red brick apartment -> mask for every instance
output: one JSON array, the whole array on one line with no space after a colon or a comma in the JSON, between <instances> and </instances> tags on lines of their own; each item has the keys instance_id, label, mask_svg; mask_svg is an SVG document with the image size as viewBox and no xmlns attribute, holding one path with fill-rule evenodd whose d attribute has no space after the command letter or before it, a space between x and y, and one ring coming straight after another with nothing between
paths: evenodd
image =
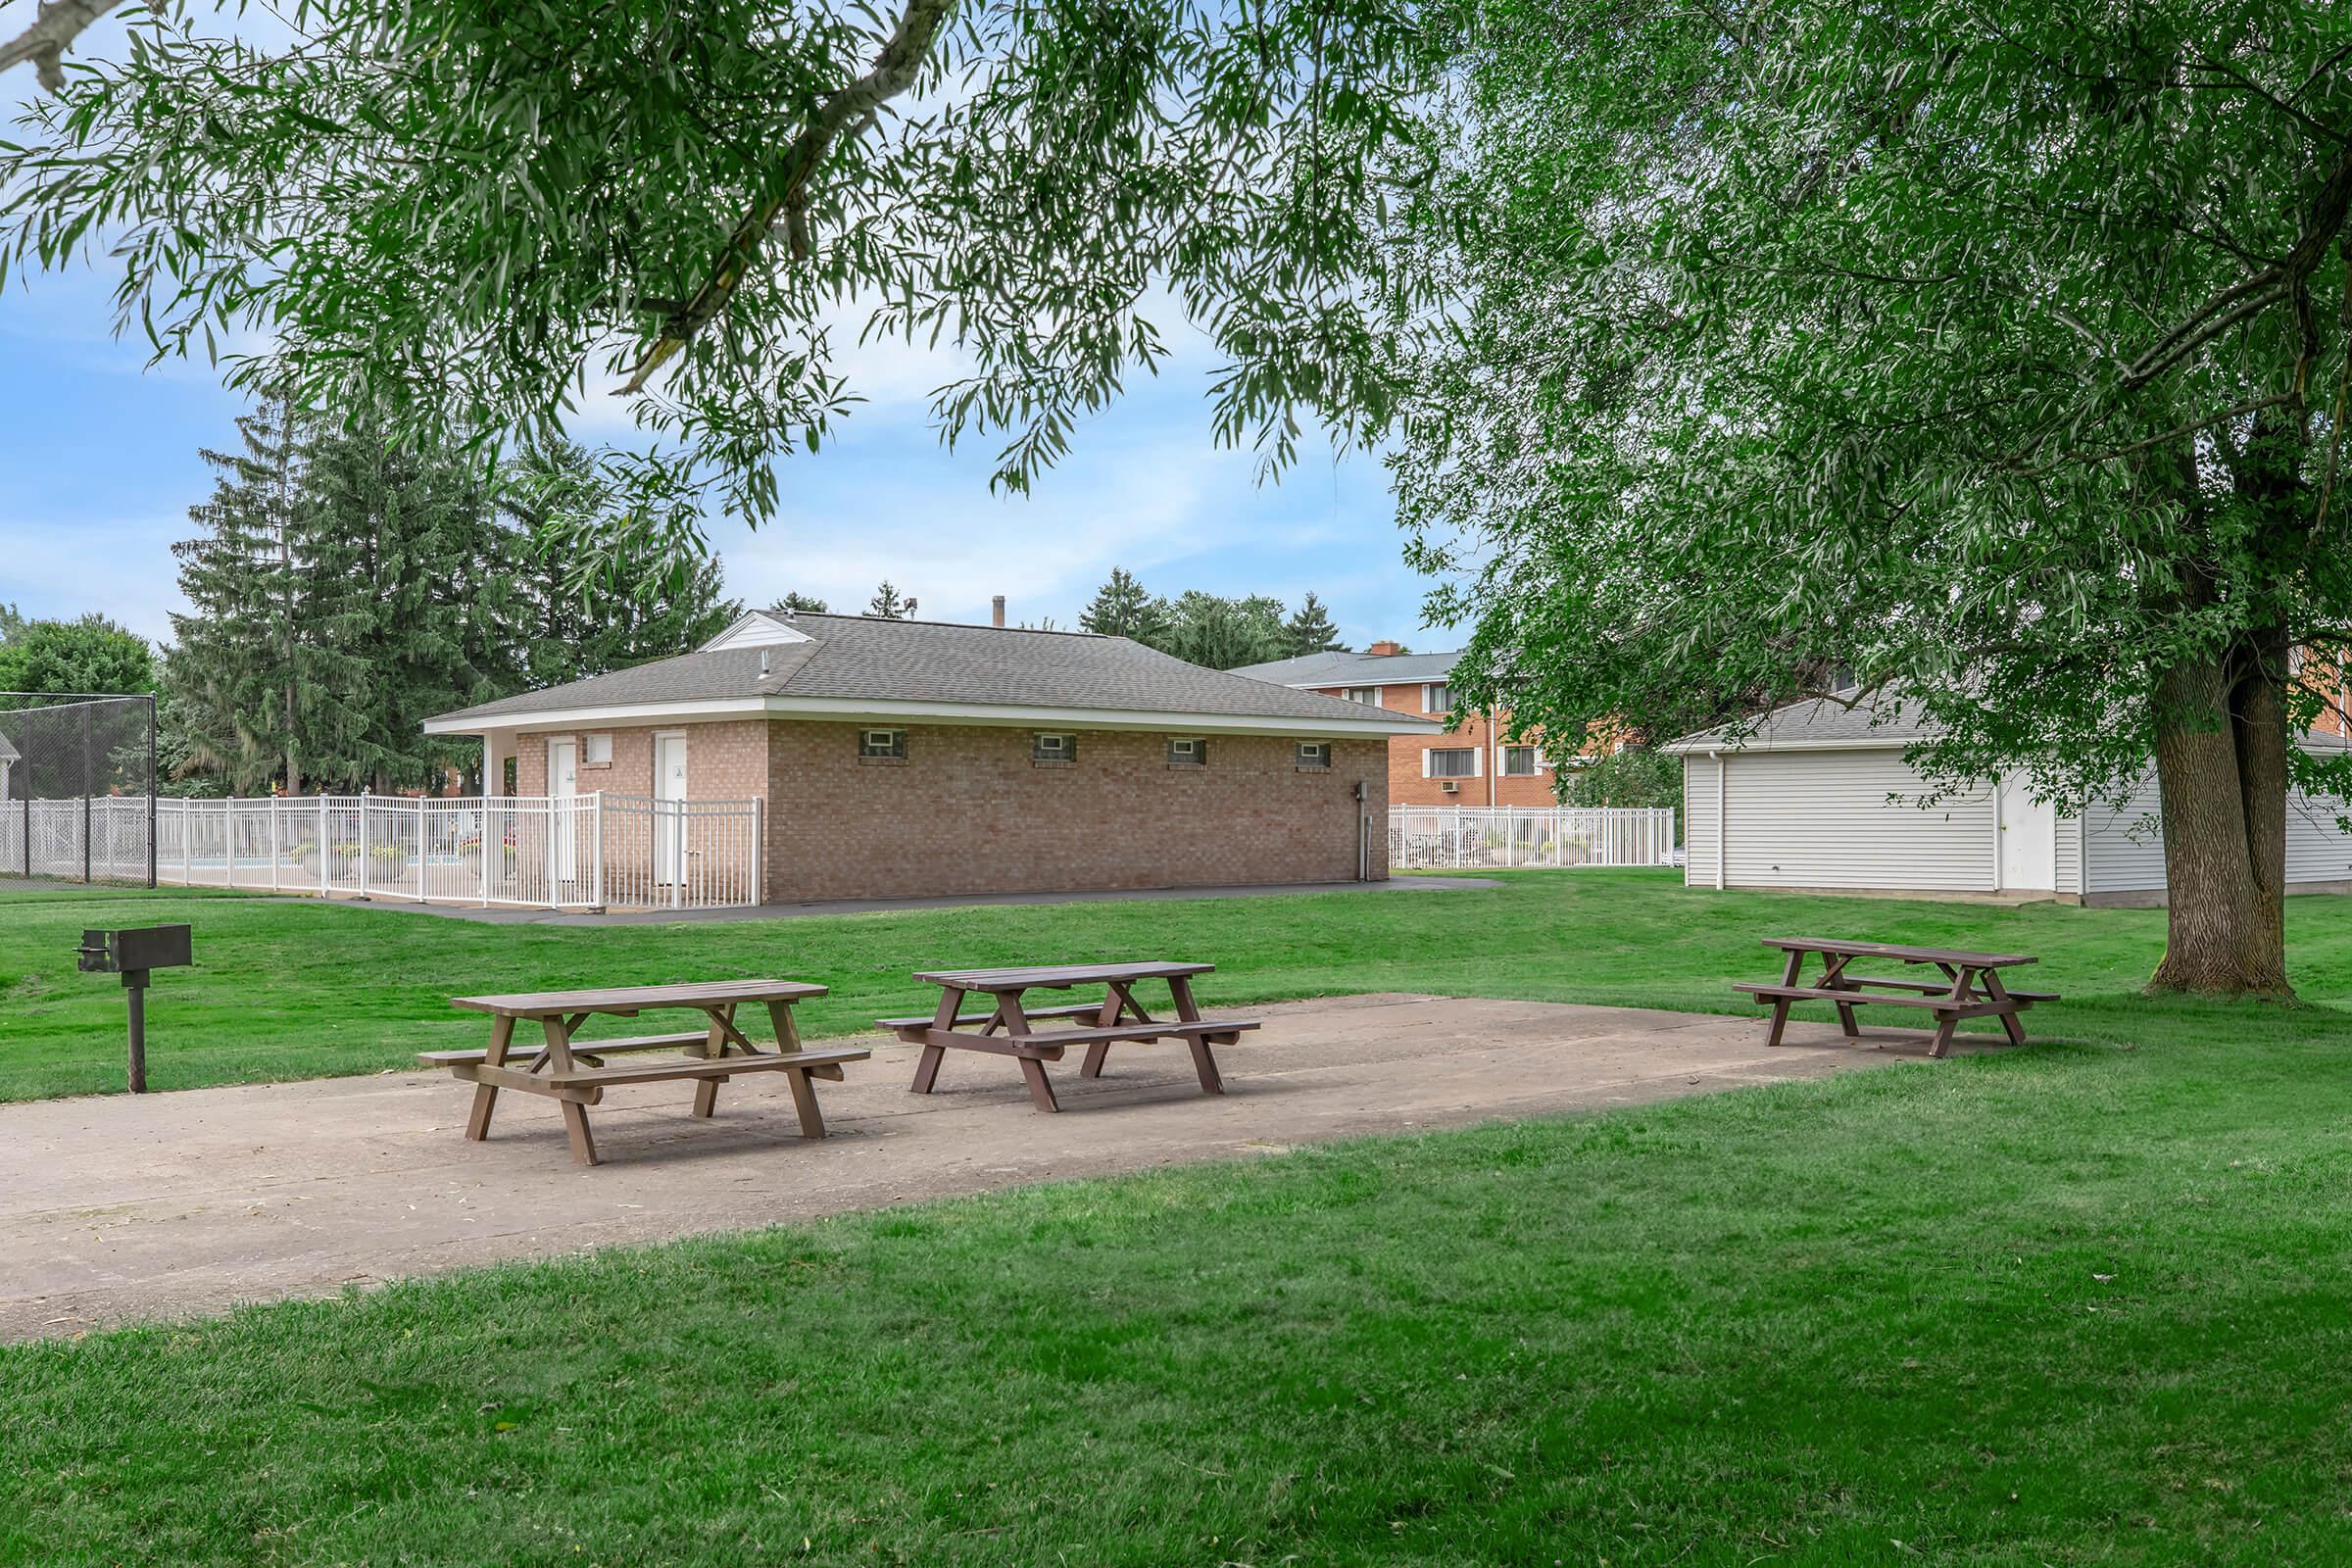
<instances>
[{"instance_id":1,"label":"red brick apartment","mask_svg":"<svg viewBox=\"0 0 2352 1568\"><path fill-rule=\"evenodd\" d=\"M778 902L1041 891L1385 880L1393 738L1440 734L1444 725L1410 708L1351 703L1196 666L1117 637L941 623L755 611L696 652L433 717L426 731L482 737L486 788L498 793L513 760L516 795L573 797L597 792L668 801L759 802L763 899Z\"/></svg>"},{"instance_id":2,"label":"red brick apartment","mask_svg":"<svg viewBox=\"0 0 2352 1568\"><path fill-rule=\"evenodd\" d=\"M1505 741L1508 711L1498 710L1470 716L1462 725L1439 732L1413 731L1394 734L1388 741L1388 800L1397 806L1546 807L1554 804L1555 763L1538 745ZM1447 681L1458 653L1405 654L1395 641L1372 642L1363 652L1329 652L1239 668L1232 673L1390 712L1429 717L1442 724L1453 706Z\"/></svg>"}]
</instances>

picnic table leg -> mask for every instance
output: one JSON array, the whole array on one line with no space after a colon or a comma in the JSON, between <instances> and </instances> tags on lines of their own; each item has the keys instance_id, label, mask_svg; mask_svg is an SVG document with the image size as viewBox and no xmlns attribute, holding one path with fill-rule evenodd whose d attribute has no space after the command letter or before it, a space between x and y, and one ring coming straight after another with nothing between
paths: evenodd
<instances>
[{"instance_id":1,"label":"picnic table leg","mask_svg":"<svg viewBox=\"0 0 2352 1568\"><path fill-rule=\"evenodd\" d=\"M1202 1035L1193 1034L1184 1037L1190 1050L1203 1094L1220 1095L1224 1092L1221 1076L1208 1042ZM1193 997L1188 975L1169 976L1170 993L1180 1019L1188 1023L1200 1022L1201 1016Z\"/></svg>"},{"instance_id":2,"label":"picnic table leg","mask_svg":"<svg viewBox=\"0 0 2352 1568\"><path fill-rule=\"evenodd\" d=\"M2010 1044L2014 1046L2027 1045L2027 1037L2017 1010L1997 970L1983 971L1981 978L1984 991L1990 999L2011 1005L2012 1009L1998 1014Z\"/></svg>"},{"instance_id":3,"label":"picnic table leg","mask_svg":"<svg viewBox=\"0 0 2352 1568\"><path fill-rule=\"evenodd\" d=\"M1016 1057L1035 1106L1043 1112L1053 1113L1059 1110L1058 1102L1042 1061L1034 1056L1024 1055ZM1016 992L1003 992L997 998L998 1013L1009 1035L1026 1035L1032 1032Z\"/></svg>"},{"instance_id":4,"label":"picnic table leg","mask_svg":"<svg viewBox=\"0 0 2352 1568\"><path fill-rule=\"evenodd\" d=\"M807 1071L787 1068L785 1074L804 1135L808 1139L823 1139L826 1131L818 1106L812 1081ZM767 1004L779 1054L789 1055L801 1054L802 1046L788 1001L771 1001Z\"/></svg>"},{"instance_id":5,"label":"picnic table leg","mask_svg":"<svg viewBox=\"0 0 2352 1568\"><path fill-rule=\"evenodd\" d=\"M1941 1011L1937 1013L1938 1022L1929 1054L1936 1059L1948 1056L1958 1020L1957 1012Z\"/></svg>"},{"instance_id":6,"label":"picnic table leg","mask_svg":"<svg viewBox=\"0 0 2352 1568\"><path fill-rule=\"evenodd\" d=\"M465 1135L468 1141L485 1141L499 1091L493 1084L477 1084ZM500 1015L494 1018L492 1033L485 1059L491 1065L503 1064L515 1021L511 1016Z\"/></svg>"},{"instance_id":7,"label":"picnic table leg","mask_svg":"<svg viewBox=\"0 0 2352 1568\"><path fill-rule=\"evenodd\" d=\"M910 1093L926 1095L931 1094L946 1049L928 1041L921 1049ZM959 1010L963 991L950 987L943 987L943 996L931 1025L934 1030L953 1030Z\"/></svg>"},{"instance_id":8,"label":"picnic table leg","mask_svg":"<svg viewBox=\"0 0 2352 1568\"><path fill-rule=\"evenodd\" d=\"M716 1058L728 1054L727 1026L732 1020L734 1005L730 1004L707 1009L710 1020L703 1053L707 1058ZM721 1080L706 1078L697 1081L691 1114L700 1118L710 1118L714 1114L716 1092Z\"/></svg>"},{"instance_id":9,"label":"picnic table leg","mask_svg":"<svg viewBox=\"0 0 2352 1568\"><path fill-rule=\"evenodd\" d=\"M559 1102L571 1152L576 1162L584 1166L594 1166L599 1162L589 1126L585 1104L564 1097ZM547 1045L546 1054L555 1072L567 1073L574 1069L568 1039L569 1030L562 1018L546 1017L541 1020Z\"/></svg>"},{"instance_id":10,"label":"picnic table leg","mask_svg":"<svg viewBox=\"0 0 2352 1568\"><path fill-rule=\"evenodd\" d=\"M1115 982L1107 984L1104 1002L1097 1016L1097 1027L1109 1027L1125 1021L1152 1022L1146 1009L1136 1003L1128 986ZM1101 1076L1111 1041L1097 1041L1088 1048L1081 1069L1082 1076L1095 1079Z\"/></svg>"},{"instance_id":11,"label":"picnic table leg","mask_svg":"<svg viewBox=\"0 0 2352 1568\"><path fill-rule=\"evenodd\" d=\"M1773 999L1765 1046L1769 1049L1781 1046L1791 1004L1787 998Z\"/></svg>"},{"instance_id":12,"label":"picnic table leg","mask_svg":"<svg viewBox=\"0 0 2352 1568\"><path fill-rule=\"evenodd\" d=\"M1851 956L1825 956L1825 972L1822 984L1825 989L1860 989L1844 979L1842 972ZM1859 1044L1859 1033L1852 1004L1838 1002L1834 1004L1844 1036L1848 1044Z\"/></svg>"}]
</instances>

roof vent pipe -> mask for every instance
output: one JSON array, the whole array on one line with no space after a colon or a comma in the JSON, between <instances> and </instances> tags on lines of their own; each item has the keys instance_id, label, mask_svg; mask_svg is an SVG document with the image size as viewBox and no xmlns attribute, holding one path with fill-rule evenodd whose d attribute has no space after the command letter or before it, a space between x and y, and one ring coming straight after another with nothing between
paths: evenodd
<instances>
[{"instance_id":1,"label":"roof vent pipe","mask_svg":"<svg viewBox=\"0 0 2352 1568\"><path fill-rule=\"evenodd\" d=\"M770 675L770 651L762 648L760 655L760 675L763 680Z\"/></svg>"},{"instance_id":2,"label":"roof vent pipe","mask_svg":"<svg viewBox=\"0 0 2352 1568\"><path fill-rule=\"evenodd\" d=\"M992 597L992 626L1001 629L1006 625L1005 619L1006 600L1004 595L999 594Z\"/></svg>"}]
</instances>

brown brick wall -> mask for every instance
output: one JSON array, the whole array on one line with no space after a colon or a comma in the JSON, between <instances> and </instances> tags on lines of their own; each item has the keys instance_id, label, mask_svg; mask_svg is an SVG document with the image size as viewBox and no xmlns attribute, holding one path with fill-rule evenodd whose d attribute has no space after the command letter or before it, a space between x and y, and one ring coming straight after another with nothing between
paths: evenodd
<instances>
[{"instance_id":1,"label":"brown brick wall","mask_svg":"<svg viewBox=\"0 0 2352 1568\"><path fill-rule=\"evenodd\" d=\"M1533 776L1497 776L1499 759L1493 748L1497 729L1483 716L1476 716L1442 735L1418 734L1394 736L1388 743L1389 801L1393 805L1542 808L1555 805L1554 773L1548 768ZM1484 753L1481 777L1458 779L1458 793L1445 793L1439 780L1422 776L1422 754L1429 749L1468 747ZM1380 689L1381 709L1434 717L1423 706L1423 683L1384 684ZM1321 688L1322 695L1340 697L1345 687ZM1508 710L1500 714L1500 732L1508 734Z\"/></svg>"},{"instance_id":2,"label":"brown brick wall","mask_svg":"<svg viewBox=\"0 0 2352 1568\"><path fill-rule=\"evenodd\" d=\"M1210 736L1205 768L1170 768L1163 736L1081 731L1070 765L1037 765L1030 760L1032 730L970 726L910 726L906 763L860 761L857 723L741 720L678 725L614 726L612 765L580 768L579 789L644 797L653 793L653 738L657 730L686 730L690 800L764 799L768 902L1004 892L1346 881L1357 874L1356 813L1370 813L1372 873L1387 877L1385 746L1378 740L1337 742L1330 770L1299 771L1292 738ZM545 794L549 733L529 733L516 740L517 794ZM1371 796L1359 808L1350 792L1360 778Z\"/></svg>"},{"instance_id":3,"label":"brown brick wall","mask_svg":"<svg viewBox=\"0 0 2352 1568\"><path fill-rule=\"evenodd\" d=\"M601 727L596 730L522 734L516 741L516 795L544 795L548 785L548 742L567 734L580 743L580 755L585 758L585 735L602 732L612 736L612 757L610 765L579 764L578 789L583 795L600 791L646 798L654 795L654 737L659 733L682 729L687 737L687 798L694 800L744 800L766 796L768 782L762 719L746 719L697 723Z\"/></svg>"},{"instance_id":4,"label":"brown brick wall","mask_svg":"<svg viewBox=\"0 0 2352 1568\"><path fill-rule=\"evenodd\" d=\"M1291 738L1211 736L1205 768L1172 768L1166 763L1164 735L1081 731L1070 765L1037 765L1030 760L1031 730L974 726L909 726L906 763L862 762L857 755L858 724L781 721L770 726L771 794L767 897L772 901L1000 892L1344 881L1356 876L1358 811L1371 813L1373 875L1386 877L1385 780L1381 741L1337 742L1330 770L1299 772ZM1359 807L1350 794L1360 778L1371 797Z\"/></svg>"}]
</instances>

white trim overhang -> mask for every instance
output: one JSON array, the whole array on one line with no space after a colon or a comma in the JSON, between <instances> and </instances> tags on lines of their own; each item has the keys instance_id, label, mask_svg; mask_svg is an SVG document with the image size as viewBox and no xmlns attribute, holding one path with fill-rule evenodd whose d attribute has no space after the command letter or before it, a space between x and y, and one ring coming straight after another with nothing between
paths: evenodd
<instances>
[{"instance_id":1,"label":"white trim overhang","mask_svg":"<svg viewBox=\"0 0 2352 1568\"><path fill-rule=\"evenodd\" d=\"M426 719L424 733L472 735L500 729L521 733L575 729L585 725L666 723L751 718L857 721L878 719L981 726L1140 731L1188 734L1270 734L1313 738L1443 734L1443 723L1400 713L1348 717L1226 714L787 696L693 700L471 715L461 712Z\"/></svg>"}]
</instances>

